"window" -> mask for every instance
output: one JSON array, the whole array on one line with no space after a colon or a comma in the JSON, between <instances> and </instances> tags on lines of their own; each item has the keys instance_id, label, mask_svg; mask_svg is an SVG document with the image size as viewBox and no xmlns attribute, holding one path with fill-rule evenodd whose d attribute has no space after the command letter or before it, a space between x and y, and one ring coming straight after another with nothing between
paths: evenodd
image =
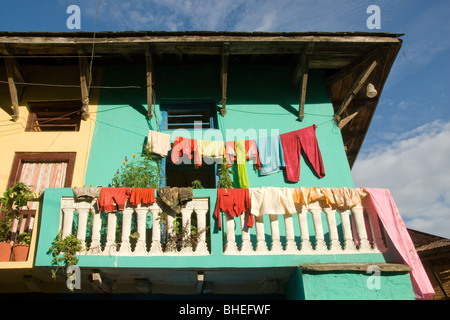
<instances>
[{"instance_id":1,"label":"window","mask_svg":"<svg viewBox=\"0 0 450 320\"><path fill-rule=\"evenodd\" d=\"M14 158L8 187L12 187L17 180L31 186L35 192L39 192L47 188L70 187L72 183L72 179L75 161L76 153L16 153Z\"/></svg>"},{"instance_id":2,"label":"window","mask_svg":"<svg viewBox=\"0 0 450 320\"><path fill-rule=\"evenodd\" d=\"M176 101L178 102L168 101L162 102L160 108L162 116L161 129L163 130L186 129L194 129L194 125L201 123L203 129L215 128L216 118L215 105L213 102L202 100L189 100L187 101Z\"/></svg>"},{"instance_id":3,"label":"window","mask_svg":"<svg viewBox=\"0 0 450 320\"><path fill-rule=\"evenodd\" d=\"M216 106L214 102L206 100L195 100L173 101L166 100L161 103L160 108L162 117L161 126L161 130L192 129L201 122L202 129L213 129L217 127ZM170 152L167 157L162 160L163 175L165 178L165 185L173 187L191 187L194 180L199 180L204 188L216 188L216 174L217 166L204 163L199 168L193 164L174 164L171 160Z\"/></svg>"},{"instance_id":4,"label":"window","mask_svg":"<svg viewBox=\"0 0 450 320\"><path fill-rule=\"evenodd\" d=\"M26 131L40 132L51 131L79 131L81 119L81 113L82 105L81 101L53 101L51 102L29 102L29 116Z\"/></svg>"}]
</instances>

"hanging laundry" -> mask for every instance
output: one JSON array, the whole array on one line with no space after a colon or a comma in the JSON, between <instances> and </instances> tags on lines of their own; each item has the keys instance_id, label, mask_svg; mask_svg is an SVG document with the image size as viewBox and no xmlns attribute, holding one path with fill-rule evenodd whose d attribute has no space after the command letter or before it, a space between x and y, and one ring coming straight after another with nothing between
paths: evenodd
<instances>
[{"instance_id":1,"label":"hanging laundry","mask_svg":"<svg viewBox=\"0 0 450 320\"><path fill-rule=\"evenodd\" d=\"M168 153L171 149L171 135L169 134L164 133L151 130L149 130L149 132L147 141L147 148L150 148L151 152L159 155L163 157L166 157Z\"/></svg>"},{"instance_id":2,"label":"hanging laundry","mask_svg":"<svg viewBox=\"0 0 450 320\"><path fill-rule=\"evenodd\" d=\"M166 205L172 210L177 213L181 213L181 208L189 201L193 200L193 188L187 187L183 188L173 187L164 187L156 189L158 196L163 202Z\"/></svg>"},{"instance_id":3,"label":"hanging laundry","mask_svg":"<svg viewBox=\"0 0 450 320\"><path fill-rule=\"evenodd\" d=\"M294 201L294 203L298 203L302 205L308 206L308 204L320 200L325 202L329 206L341 209L350 209L357 205L357 204L361 203L361 199L368 195L366 192L359 188L349 188L345 187L339 188L306 187L300 187L298 188L294 188L292 193Z\"/></svg>"},{"instance_id":4,"label":"hanging laundry","mask_svg":"<svg viewBox=\"0 0 450 320\"><path fill-rule=\"evenodd\" d=\"M255 140L258 150L261 167L260 171L261 175L269 175L274 174L280 171L280 168L285 166L283 157L283 153L281 148L280 135L274 135L272 136L259 138Z\"/></svg>"},{"instance_id":5,"label":"hanging laundry","mask_svg":"<svg viewBox=\"0 0 450 320\"><path fill-rule=\"evenodd\" d=\"M201 167L202 162L201 158L201 154L198 147L198 141L194 139L187 138L181 137L176 137L173 146L171 156L172 162L175 164L182 164L180 163L188 164L192 164L192 160L194 160L194 164Z\"/></svg>"},{"instance_id":6,"label":"hanging laundry","mask_svg":"<svg viewBox=\"0 0 450 320\"><path fill-rule=\"evenodd\" d=\"M221 223L220 212L228 213L231 217L237 217L244 213L248 214L248 218L247 227L253 227L254 223L254 219L250 212L251 207L249 193L249 189L232 189L218 188L217 191L217 197L215 210L214 215L218 223L219 230L221 230Z\"/></svg>"},{"instance_id":7,"label":"hanging laundry","mask_svg":"<svg viewBox=\"0 0 450 320\"><path fill-rule=\"evenodd\" d=\"M249 188L249 184L248 179L246 162L245 141L246 140L240 140L235 142L236 157L237 163L237 168L240 188Z\"/></svg>"},{"instance_id":8,"label":"hanging laundry","mask_svg":"<svg viewBox=\"0 0 450 320\"><path fill-rule=\"evenodd\" d=\"M75 195L75 200L81 200L90 201L98 195L102 188L100 187L73 187L74 197Z\"/></svg>"},{"instance_id":9,"label":"hanging laundry","mask_svg":"<svg viewBox=\"0 0 450 320\"><path fill-rule=\"evenodd\" d=\"M317 124L309 127L280 135L280 140L282 145L284 161L285 161L286 177L288 181L294 182L298 182L300 177L300 160L302 151L307 161L311 164L319 178L325 177L325 172L321 154L316 137L316 132Z\"/></svg>"},{"instance_id":10,"label":"hanging laundry","mask_svg":"<svg viewBox=\"0 0 450 320\"><path fill-rule=\"evenodd\" d=\"M153 188L133 188L131 192L130 201L130 202L133 206L137 206L138 204L147 205L151 204L155 202L155 189Z\"/></svg>"},{"instance_id":11,"label":"hanging laundry","mask_svg":"<svg viewBox=\"0 0 450 320\"><path fill-rule=\"evenodd\" d=\"M224 142L222 141L214 141L202 140L198 140L198 149L202 157L207 164L220 163L224 162L223 161L224 151Z\"/></svg>"},{"instance_id":12,"label":"hanging laundry","mask_svg":"<svg viewBox=\"0 0 450 320\"><path fill-rule=\"evenodd\" d=\"M100 194L97 200L97 206L100 211L109 212L115 212L123 210L126 203L131 194L131 189L127 187L113 188L114 187L101 188Z\"/></svg>"},{"instance_id":13,"label":"hanging laundry","mask_svg":"<svg viewBox=\"0 0 450 320\"><path fill-rule=\"evenodd\" d=\"M291 189L286 188L268 187L262 187L260 188L250 188L249 190L251 206L251 214L258 216L264 214L292 214L297 212L294 203Z\"/></svg>"},{"instance_id":14,"label":"hanging laundry","mask_svg":"<svg viewBox=\"0 0 450 320\"><path fill-rule=\"evenodd\" d=\"M401 257L395 262L405 263L413 269L410 273L414 293L416 299L427 299L434 295L435 292L416 250L413 242L396 206L388 189L381 189L363 188L370 195L364 199L364 207L372 209L380 219L391 241Z\"/></svg>"}]
</instances>

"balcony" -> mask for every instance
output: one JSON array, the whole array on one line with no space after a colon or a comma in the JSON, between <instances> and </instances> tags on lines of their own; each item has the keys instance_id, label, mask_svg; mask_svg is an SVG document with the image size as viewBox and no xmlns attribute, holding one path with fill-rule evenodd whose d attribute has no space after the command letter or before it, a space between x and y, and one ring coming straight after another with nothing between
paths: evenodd
<instances>
[{"instance_id":1,"label":"balcony","mask_svg":"<svg viewBox=\"0 0 450 320\"><path fill-rule=\"evenodd\" d=\"M363 256L361 261L367 262L367 254L374 254L379 257L388 251L385 244L383 231L376 216L362 207L360 203L346 210L329 207L321 201L311 202L307 206L296 204L297 214L264 215L256 217L254 228L248 228L246 223L247 215L234 218L222 212L223 230L218 229L217 222L213 215L217 193L215 189L194 190L194 199L186 204L178 215L169 211L166 219L162 220L163 207L159 198L149 206L126 206L124 210L117 213L106 213L98 212L96 203L97 199L86 201L76 201L70 189L48 189L44 196L41 230L41 243L50 245L52 239L61 231L63 238L72 233L80 239L84 249L80 253L80 264L86 263L92 266L108 266L104 259L95 260L96 257L123 257L122 261L133 264L129 259L135 257L155 258L150 266L167 266L162 258L172 257L189 258L202 257L201 261L201 267L217 266L220 261L224 262L223 266L230 265L227 257L234 256L241 259L236 260L240 266L253 266L251 258L285 255L286 259L275 262L275 266L297 265L314 257L323 256L322 261L327 261L327 257L340 255L343 262L352 262ZM184 239L192 239L191 231L199 233L194 242L180 240L177 246L169 246L168 241L174 236L172 227L176 219L180 225L185 227ZM43 258L38 255L37 264L42 263ZM267 260L263 265L272 266ZM142 260L135 260L138 266ZM131 237L137 233L138 239Z\"/></svg>"}]
</instances>

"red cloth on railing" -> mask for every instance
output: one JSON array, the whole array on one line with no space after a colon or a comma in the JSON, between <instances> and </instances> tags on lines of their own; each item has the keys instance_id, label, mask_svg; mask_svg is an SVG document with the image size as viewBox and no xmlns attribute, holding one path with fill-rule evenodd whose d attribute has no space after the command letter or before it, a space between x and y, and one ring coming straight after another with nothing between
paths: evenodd
<instances>
[{"instance_id":1,"label":"red cloth on railing","mask_svg":"<svg viewBox=\"0 0 450 320\"><path fill-rule=\"evenodd\" d=\"M155 202L155 189L153 188L133 188L131 192L130 201L130 202L133 206L137 206L139 204L147 205Z\"/></svg>"},{"instance_id":2,"label":"red cloth on railing","mask_svg":"<svg viewBox=\"0 0 450 320\"><path fill-rule=\"evenodd\" d=\"M127 187L114 188L112 187L105 187L101 189L100 194L97 200L97 205L99 210L106 212L118 211L123 210L126 203L131 194L131 189Z\"/></svg>"},{"instance_id":3,"label":"red cloth on railing","mask_svg":"<svg viewBox=\"0 0 450 320\"><path fill-rule=\"evenodd\" d=\"M236 189L218 188L217 191L217 197L215 210L214 215L218 222L218 227L220 231L221 227L221 223L220 212L222 211L229 214L233 217L237 217L244 213L248 213L248 220L247 227L253 227L254 223L254 217L250 213L251 206L249 194L249 189Z\"/></svg>"},{"instance_id":4,"label":"red cloth on railing","mask_svg":"<svg viewBox=\"0 0 450 320\"><path fill-rule=\"evenodd\" d=\"M388 189L383 189L363 188L369 193L368 197L363 198L363 206L372 208L376 212L382 223L391 241L398 252L402 261L413 269L410 273L412 284L416 299L426 299L434 295L435 292L414 246L413 242Z\"/></svg>"}]
</instances>

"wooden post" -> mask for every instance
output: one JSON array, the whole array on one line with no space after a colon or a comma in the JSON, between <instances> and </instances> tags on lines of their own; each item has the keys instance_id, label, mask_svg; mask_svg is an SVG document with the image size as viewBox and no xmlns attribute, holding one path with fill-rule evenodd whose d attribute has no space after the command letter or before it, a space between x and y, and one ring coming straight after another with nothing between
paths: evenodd
<instances>
[{"instance_id":1,"label":"wooden post","mask_svg":"<svg viewBox=\"0 0 450 320\"><path fill-rule=\"evenodd\" d=\"M78 51L79 55L80 83L81 89L82 111L81 116L83 120L87 120L90 116L89 111L89 92L90 76L89 72L88 63L83 52L80 48Z\"/></svg>"},{"instance_id":2,"label":"wooden post","mask_svg":"<svg viewBox=\"0 0 450 320\"><path fill-rule=\"evenodd\" d=\"M222 54L221 69L221 78L222 94L222 98L221 102L222 106L221 111L222 116L225 116L227 111L226 111L227 89L228 64L229 48L229 43L224 43L223 46Z\"/></svg>"},{"instance_id":3,"label":"wooden post","mask_svg":"<svg viewBox=\"0 0 450 320\"><path fill-rule=\"evenodd\" d=\"M149 48L147 48L146 53L146 76L147 98L147 103L148 111L147 116L150 120L153 116L152 111L152 106L154 102L153 85L153 61L151 53Z\"/></svg>"},{"instance_id":4,"label":"wooden post","mask_svg":"<svg viewBox=\"0 0 450 320\"><path fill-rule=\"evenodd\" d=\"M339 108L336 113L337 116L340 116L345 110L352 100L363 86L370 75L377 65L377 63L374 59L371 64L367 66L364 70L358 77L355 81L352 87L346 97L341 104Z\"/></svg>"},{"instance_id":5,"label":"wooden post","mask_svg":"<svg viewBox=\"0 0 450 320\"><path fill-rule=\"evenodd\" d=\"M304 119L304 106L306 97L307 87L308 74L309 56L313 48L313 43L308 43L305 47L305 49L300 58L300 60L294 72L292 79L293 84L294 88L300 81L300 91L299 112L299 117L301 121Z\"/></svg>"}]
</instances>

